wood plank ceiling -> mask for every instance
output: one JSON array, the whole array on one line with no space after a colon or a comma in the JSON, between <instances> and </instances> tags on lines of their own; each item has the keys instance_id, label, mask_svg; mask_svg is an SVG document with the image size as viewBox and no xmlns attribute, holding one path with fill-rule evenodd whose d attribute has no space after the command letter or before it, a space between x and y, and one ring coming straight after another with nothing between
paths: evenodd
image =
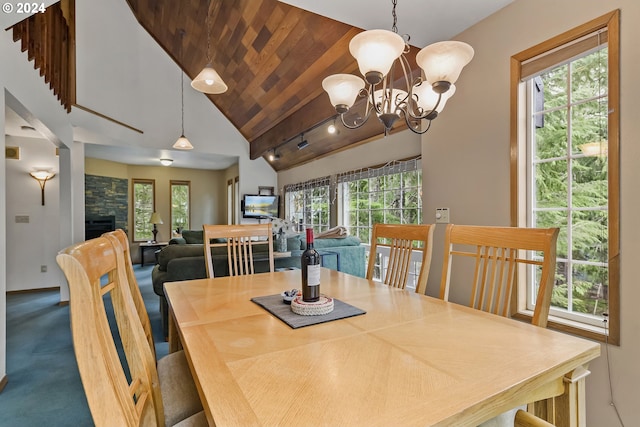
<instances>
[{"instance_id":1,"label":"wood plank ceiling","mask_svg":"<svg viewBox=\"0 0 640 427\"><path fill-rule=\"evenodd\" d=\"M303 134L309 145L301 150L296 146L303 138L299 135L326 120L328 127L335 112L320 84L326 76L336 73L358 73L357 63L349 53L348 45L352 37L363 30L312 13L275 0L210 0L127 0L137 20L186 73L192 80L207 62L207 17L208 13L211 37L209 55L213 66L230 88L226 93L219 95L206 95L250 143L250 155L253 160L263 155L266 159L274 147L280 156L279 160L270 162L275 170L287 169L372 138L383 133L383 126L374 118L358 130L345 129L337 120L338 134L330 136L323 125ZM414 56L418 49L412 48L410 63L415 64Z\"/></svg>"}]
</instances>

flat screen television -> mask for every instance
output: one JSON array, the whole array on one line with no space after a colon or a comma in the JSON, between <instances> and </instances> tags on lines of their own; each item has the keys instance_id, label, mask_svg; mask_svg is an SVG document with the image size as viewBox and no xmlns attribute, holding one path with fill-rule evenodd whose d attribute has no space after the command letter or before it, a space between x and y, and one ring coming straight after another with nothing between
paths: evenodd
<instances>
[{"instance_id":1,"label":"flat screen television","mask_svg":"<svg viewBox=\"0 0 640 427\"><path fill-rule=\"evenodd\" d=\"M244 194L241 208L243 213L243 218L254 218L279 217L279 195L254 195Z\"/></svg>"}]
</instances>

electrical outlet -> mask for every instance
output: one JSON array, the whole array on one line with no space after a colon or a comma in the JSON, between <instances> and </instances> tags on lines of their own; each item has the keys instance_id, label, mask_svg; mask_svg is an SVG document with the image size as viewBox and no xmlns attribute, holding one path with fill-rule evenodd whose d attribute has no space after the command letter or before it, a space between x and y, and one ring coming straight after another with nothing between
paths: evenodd
<instances>
[{"instance_id":1,"label":"electrical outlet","mask_svg":"<svg viewBox=\"0 0 640 427\"><path fill-rule=\"evenodd\" d=\"M41 271L42 273L46 273L47 271L47 265L41 265Z\"/></svg>"},{"instance_id":2,"label":"electrical outlet","mask_svg":"<svg viewBox=\"0 0 640 427\"><path fill-rule=\"evenodd\" d=\"M15 218L15 223L29 223L29 216L27 215L16 215Z\"/></svg>"},{"instance_id":3,"label":"electrical outlet","mask_svg":"<svg viewBox=\"0 0 640 427\"><path fill-rule=\"evenodd\" d=\"M449 208L436 208L436 223L449 223L450 221L450 213Z\"/></svg>"}]
</instances>

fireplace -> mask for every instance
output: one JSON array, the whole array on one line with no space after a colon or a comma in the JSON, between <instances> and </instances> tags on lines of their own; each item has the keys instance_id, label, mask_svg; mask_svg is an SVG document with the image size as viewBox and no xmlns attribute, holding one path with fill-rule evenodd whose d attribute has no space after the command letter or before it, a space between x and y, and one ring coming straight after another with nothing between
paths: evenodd
<instances>
[{"instance_id":1,"label":"fireplace","mask_svg":"<svg viewBox=\"0 0 640 427\"><path fill-rule=\"evenodd\" d=\"M89 240L101 236L103 233L115 230L115 215L110 215L108 216L93 216L85 218L85 240Z\"/></svg>"}]
</instances>

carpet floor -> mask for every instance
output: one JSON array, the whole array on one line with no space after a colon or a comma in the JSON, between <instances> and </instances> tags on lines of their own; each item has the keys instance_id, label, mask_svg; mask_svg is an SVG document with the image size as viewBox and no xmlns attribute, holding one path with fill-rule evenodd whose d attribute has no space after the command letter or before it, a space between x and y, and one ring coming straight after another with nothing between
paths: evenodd
<instances>
[{"instance_id":1,"label":"carpet floor","mask_svg":"<svg viewBox=\"0 0 640 427\"><path fill-rule=\"evenodd\" d=\"M73 348L69 318L69 306L59 306L59 290L7 295L7 370L8 382L0 397L0 427L71 427L94 426L80 379ZM142 267L135 265L135 272L149 315L156 343L157 357L167 355L168 347L162 336L158 297L153 291L151 279L152 265Z\"/></svg>"}]
</instances>

